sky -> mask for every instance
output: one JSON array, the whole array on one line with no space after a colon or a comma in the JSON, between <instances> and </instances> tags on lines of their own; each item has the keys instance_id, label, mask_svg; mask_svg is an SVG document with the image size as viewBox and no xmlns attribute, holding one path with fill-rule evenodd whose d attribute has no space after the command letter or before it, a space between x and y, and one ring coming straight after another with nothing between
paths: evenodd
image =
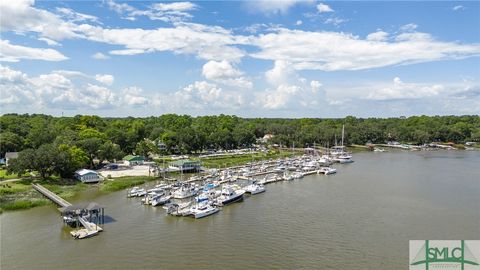
<instances>
[{"instance_id":1,"label":"sky","mask_svg":"<svg viewBox=\"0 0 480 270\"><path fill-rule=\"evenodd\" d=\"M0 2L0 113L40 113L69 116L87 114L115 117L160 115L167 113L198 115L232 114L244 117L283 117L287 118L310 117L392 117L418 115L451 115L480 114L480 1L474 1L333 1L323 2L310 0L161 2L153 1L49 1L18 0Z\"/></svg>"}]
</instances>

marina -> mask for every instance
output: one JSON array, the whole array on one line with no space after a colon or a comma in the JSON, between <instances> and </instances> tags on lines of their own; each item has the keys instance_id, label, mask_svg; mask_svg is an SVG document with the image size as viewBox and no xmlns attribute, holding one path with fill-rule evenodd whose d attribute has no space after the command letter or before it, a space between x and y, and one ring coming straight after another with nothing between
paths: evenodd
<instances>
[{"instance_id":1,"label":"marina","mask_svg":"<svg viewBox=\"0 0 480 270\"><path fill-rule=\"evenodd\" d=\"M152 188L134 187L127 191L127 198L141 198L142 204L154 207L162 205L167 215L178 216L189 216L197 219L218 213L223 207L233 203L243 201L245 197L244 194L255 195L267 191L265 185L282 181L289 181L303 178L305 176L316 174L322 174L327 175L336 173L337 169L331 167L337 156L347 155L351 159L351 154L341 151L328 155L320 155L315 150L313 155L306 155L263 162L251 162L246 165L227 168L220 170L207 170L203 174L192 176L184 181L182 173L179 181L172 183L168 181L161 182ZM183 168L178 169L183 172Z\"/></svg>"},{"instance_id":2,"label":"marina","mask_svg":"<svg viewBox=\"0 0 480 270\"><path fill-rule=\"evenodd\" d=\"M264 269L264 265L274 268L303 269L331 268L343 270L358 269L384 270L389 269L403 269L408 256L408 240L413 239L440 239L444 234L456 239L473 239L480 234L480 216L478 212L479 198L478 174L479 152L474 151L454 152L410 152L391 151L379 154L371 152L355 153L355 163L333 165L340 170L332 177L315 174L304 176L300 181L282 181L266 185L267 192L247 197L242 203L234 203L222 208L219 212L199 219L166 215L166 209L141 204L140 198L127 199L125 190L105 195L91 190L69 201L74 204L92 200L105 206L113 220L106 220L103 232L97 236L80 241L72 241L71 229L59 222L58 212L54 206L45 206L23 211L2 213L1 218L2 245L10 247L2 252L1 267L8 269L30 269L39 264L48 269L66 268L79 269L87 262L103 269L128 268L155 269L164 265L169 269L183 269L193 267L197 269ZM147 190L162 183L158 182L142 187ZM35 252L28 252L32 246L43 246ZM456 199L444 200L453 194ZM431 230L431 224L436 224L435 230ZM70 256L78 252L83 256Z\"/></svg>"}]
</instances>

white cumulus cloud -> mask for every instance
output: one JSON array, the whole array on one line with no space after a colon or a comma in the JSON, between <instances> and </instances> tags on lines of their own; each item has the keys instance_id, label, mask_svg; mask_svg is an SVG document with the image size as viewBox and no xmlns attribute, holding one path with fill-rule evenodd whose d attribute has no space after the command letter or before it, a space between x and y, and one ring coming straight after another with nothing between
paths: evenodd
<instances>
[{"instance_id":1,"label":"white cumulus cloud","mask_svg":"<svg viewBox=\"0 0 480 270\"><path fill-rule=\"evenodd\" d=\"M36 48L28 47L17 45L12 44L7 40L0 40L0 61L13 62L17 62L22 59L34 60L55 61L61 61L69 58L57 51L52 49Z\"/></svg>"},{"instance_id":2,"label":"white cumulus cloud","mask_svg":"<svg viewBox=\"0 0 480 270\"><path fill-rule=\"evenodd\" d=\"M367 99L376 100L384 100L407 99L416 99L435 96L439 94L444 88L444 86L440 84L428 85L424 84L408 83L403 82L399 77L395 77L392 84L385 87L380 88L374 90L367 95Z\"/></svg>"},{"instance_id":3,"label":"white cumulus cloud","mask_svg":"<svg viewBox=\"0 0 480 270\"><path fill-rule=\"evenodd\" d=\"M317 7L317 11L320 13L333 12L335 11L328 5L323 3L319 3L316 7Z\"/></svg>"},{"instance_id":4,"label":"white cumulus cloud","mask_svg":"<svg viewBox=\"0 0 480 270\"><path fill-rule=\"evenodd\" d=\"M252 57L277 61L280 60L290 62L296 70L321 70L325 71L346 70L357 70L434 61L439 60L463 58L480 55L480 44L463 44L456 42L448 42L438 41L426 33L401 33L391 42L367 40L351 34L334 32L316 32L297 30L291 30L282 28L275 32L258 36L253 43L261 49L251 54Z\"/></svg>"},{"instance_id":5,"label":"white cumulus cloud","mask_svg":"<svg viewBox=\"0 0 480 270\"><path fill-rule=\"evenodd\" d=\"M367 35L366 39L370 41L384 41L388 39L388 33L380 30L381 31L378 31L371 33Z\"/></svg>"},{"instance_id":6,"label":"white cumulus cloud","mask_svg":"<svg viewBox=\"0 0 480 270\"><path fill-rule=\"evenodd\" d=\"M93 60L94 59L101 60L105 60L110 58L109 56L104 54L100 52L98 52L92 55Z\"/></svg>"},{"instance_id":7,"label":"white cumulus cloud","mask_svg":"<svg viewBox=\"0 0 480 270\"><path fill-rule=\"evenodd\" d=\"M114 77L113 75L105 74L97 74L96 76L95 74L95 79L100 82L106 85L112 85L114 81Z\"/></svg>"}]
</instances>

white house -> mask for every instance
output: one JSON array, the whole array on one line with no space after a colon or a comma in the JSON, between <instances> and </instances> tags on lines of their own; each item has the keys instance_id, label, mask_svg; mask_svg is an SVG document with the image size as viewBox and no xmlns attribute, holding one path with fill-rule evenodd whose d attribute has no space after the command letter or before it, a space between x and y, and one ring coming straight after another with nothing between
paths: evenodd
<instances>
[{"instance_id":1,"label":"white house","mask_svg":"<svg viewBox=\"0 0 480 270\"><path fill-rule=\"evenodd\" d=\"M18 158L18 154L20 153L17 152L6 152L5 157L5 165L8 166L9 164L9 160L10 162L13 158L14 159Z\"/></svg>"},{"instance_id":2,"label":"white house","mask_svg":"<svg viewBox=\"0 0 480 270\"><path fill-rule=\"evenodd\" d=\"M103 177L97 172L92 170L84 169L80 169L82 170L77 170L74 177L84 183L100 182L99 181L103 180Z\"/></svg>"}]
</instances>

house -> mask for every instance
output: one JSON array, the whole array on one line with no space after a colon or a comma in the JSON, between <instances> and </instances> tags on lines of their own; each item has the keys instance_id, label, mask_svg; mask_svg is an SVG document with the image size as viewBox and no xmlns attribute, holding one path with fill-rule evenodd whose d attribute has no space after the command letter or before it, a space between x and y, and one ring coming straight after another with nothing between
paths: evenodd
<instances>
[{"instance_id":1,"label":"house","mask_svg":"<svg viewBox=\"0 0 480 270\"><path fill-rule=\"evenodd\" d=\"M262 138L258 138L257 141L259 143L266 143L270 140L274 138L274 135L272 134L265 134Z\"/></svg>"},{"instance_id":2,"label":"house","mask_svg":"<svg viewBox=\"0 0 480 270\"><path fill-rule=\"evenodd\" d=\"M193 161L188 159L185 159L181 160L177 160L169 163L169 167L171 170L178 171L188 172L197 171L197 172L201 170L201 162L199 161Z\"/></svg>"},{"instance_id":3,"label":"house","mask_svg":"<svg viewBox=\"0 0 480 270\"><path fill-rule=\"evenodd\" d=\"M128 155L123 158L123 160L125 165L130 166L136 165L140 165L144 164L145 159L143 156L133 155Z\"/></svg>"},{"instance_id":4,"label":"house","mask_svg":"<svg viewBox=\"0 0 480 270\"><path fill-rule=\"evenodd\" d=\"M10 160L18 158L18 152L6 152L5 157L5 165L8 166Z\"/></svg>"},{"instance_id":5,"label":"house","mask_svg":"<svg viewBox=\"0 0 480 270\"><path fill-rule=\"evenodd\" d=\"M103 180L103 178L98 172L91 170L85 169L81 169L76 171L74 177L84 183L100 182L99 181Z\"/></svg>"}]
</instances>

